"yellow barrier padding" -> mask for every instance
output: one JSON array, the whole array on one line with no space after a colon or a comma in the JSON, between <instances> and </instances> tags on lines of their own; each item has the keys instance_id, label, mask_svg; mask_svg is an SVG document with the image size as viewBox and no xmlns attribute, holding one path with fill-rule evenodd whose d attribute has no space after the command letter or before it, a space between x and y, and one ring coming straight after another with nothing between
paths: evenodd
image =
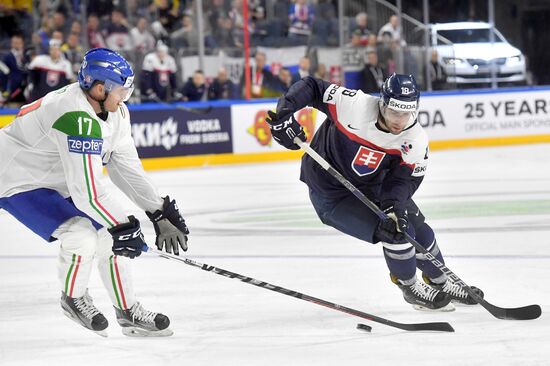
<instances>
[{"instance_id":1,"label":"yellow barrier padding","mask_svg":"<svg viewBox=\"0 0 550 366\"><path fill-rule=\"evenodd\" d=\"M434 141L430 142L430 150L434 151L439 150L478 147L485 147L509 145L526 144L546 143L550 142L550 135L529 135L525 136L514 136L500 137L484 138L468 139L454 140Z\"/></svg>"},{"instance_id":2,"label":"yellow barrier padding","mask_svg":"<svg viewBox=\"0 0 550 366\"><path fill-rule=\"evenodd\" d=\"M250 163L257 163L292 160L298 160L304 153L300 150L296 151L287 151L263 153L231 154L233 153L207 155L185 156L158 158L148 158L142 159L143 166L147 170L156 170L189 167L201 167L215 165Z\"/></svg>"},{"instance_id":3,"label":"yellow barrier padding","mask_svg":"<svg viewBox=\"0 0 550 366\"><path fill-rule=\"evenodd\" d=\"M0 115L0 128L7 126L10 123L16 118L16 115Z\"/></svg>"}]
</instances>

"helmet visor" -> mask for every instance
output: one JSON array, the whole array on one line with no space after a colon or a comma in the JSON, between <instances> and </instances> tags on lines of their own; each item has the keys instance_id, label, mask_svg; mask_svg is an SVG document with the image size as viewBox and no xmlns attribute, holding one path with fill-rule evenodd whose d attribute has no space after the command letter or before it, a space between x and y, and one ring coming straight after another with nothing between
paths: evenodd
<instances>
[{"instance_id":1,"label":"helmet visor","mask_svg":"<svg viewBox=\"0 0 550 366\"><path fill-rule=\"evenodd\" d=\"M134 91L133 76L127 78L126 83L123 85L117 83L109 79L105 81L105 89L109 94L113 94L118 97L124 102L128 101Z\"/></svg>"}]
</instances>

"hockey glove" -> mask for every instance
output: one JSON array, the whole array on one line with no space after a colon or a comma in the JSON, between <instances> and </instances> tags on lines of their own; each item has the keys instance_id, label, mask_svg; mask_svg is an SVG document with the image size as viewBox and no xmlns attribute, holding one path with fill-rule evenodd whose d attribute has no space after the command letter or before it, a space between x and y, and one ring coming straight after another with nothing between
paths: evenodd
<instances>
[{"instance_id":1,"label":"hockey glove","mask_svg":"<svg viewBox=\"0 0 550 366\"><path fill-rule=\"evenodd\" d=\"M268 117L266 121L269 125L273 139L286 148L292 150L298 150L301 148L293 141L295 137L299 137L302 141L306 142L306 136L302 126L297 122L290 110L283 110L278 113L272 111L268 111Z\"/></svg>"},{"instance_id":2,"label":"hockey glove","mask_svg":"<svg viewBox=\"0 0 550 366\"><path fill-rule=\"evenodd\" d=\"M404 206L398 203L382 203L382 211L388 216L385 220L380 221L375 233L375 237L379 240L384 242L396 244L397 243L403 243L408 242L404 234L408 231L408 216L407 211Z\"/></svg>"},{"instance_id":3,"label":"hockey glove","mask_svg":"<svg viewBox=\"0 0 550 366\"><path fill-rule=\"evenodd\" d=\"M133 258L140 256L142 249L145 244L144 238L141 230L139 221L133 216L128 216L129 222L118 225L108 229L113 238L113 245L112 250L114 254Z\"/></svg>"},{"instance_id":4,"label":"hockey glove","mask_svg":"<svg viewBox=\"0 0 550 366\"><path fill-rule=\"evenodd\" d=\"M187 244L189 232L184 220L180 213L176 204L175 200L170 201L169 195L164 198L162 210L158 210L153 213L146 212L147 215L153 223L156 235L156 245L159 250L163 250L163 246L167 253L173 253L179 256L179 251L178 244L186 252L188 248Z\"/></svg>"}]
</instances>

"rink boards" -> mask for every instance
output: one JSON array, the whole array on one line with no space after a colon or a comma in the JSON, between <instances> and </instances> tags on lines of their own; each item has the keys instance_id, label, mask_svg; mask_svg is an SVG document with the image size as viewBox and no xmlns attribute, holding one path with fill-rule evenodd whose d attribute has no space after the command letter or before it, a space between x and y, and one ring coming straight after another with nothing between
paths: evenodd
<instances>
[{"instance_id":1,"label":"rink boards","mask_svg":"<svg viewBox=\"0 0 550 366\"><path fill-rule=\"evenodd\" d=\"M130 106L132 117L132 133L140 156L146 169L161 169L224 164L290 160L299 159L301 151L288 151L272 141L270 131L265 121L268 110L276 108L277 99L256 101L243 101L239 100L215 102L183 103L173 107L155 104ZM421 96L418 120L430 137L431 150L533 143L550 142L550 88L510 88L510 89L425 93ZM323 113L307 107L295 115L310 137L326 117ZM0 128L13 120L15 111L4 110L0 116ZM213 107L208 113L203 113L207 107Z\"/></svg>"}]
</instances>

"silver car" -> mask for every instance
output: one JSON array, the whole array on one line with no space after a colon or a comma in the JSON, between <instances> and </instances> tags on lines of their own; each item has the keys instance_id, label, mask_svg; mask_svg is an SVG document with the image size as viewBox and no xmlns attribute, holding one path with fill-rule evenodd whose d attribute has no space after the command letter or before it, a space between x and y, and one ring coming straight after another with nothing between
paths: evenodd
<instances>
[{"instance_id":1,"label":"silver car","mask_svg":"<svg viewBox=\"0 0 550 366\"><path fill-rule=\"evenodd\" d=\"M435 24L431 26L431 38L432 46L438 51L438 61L444 68L448 76L447 82L459 84L478 83L491 83L491 67L495 68L496 82L507 83L523 83L526 78L526 67L525 58L521 51L509 44L499 31L494 28L494 44L490 39L490 24L483 22L458 22L450 23Z\"/></svg>"}]
</instances>

